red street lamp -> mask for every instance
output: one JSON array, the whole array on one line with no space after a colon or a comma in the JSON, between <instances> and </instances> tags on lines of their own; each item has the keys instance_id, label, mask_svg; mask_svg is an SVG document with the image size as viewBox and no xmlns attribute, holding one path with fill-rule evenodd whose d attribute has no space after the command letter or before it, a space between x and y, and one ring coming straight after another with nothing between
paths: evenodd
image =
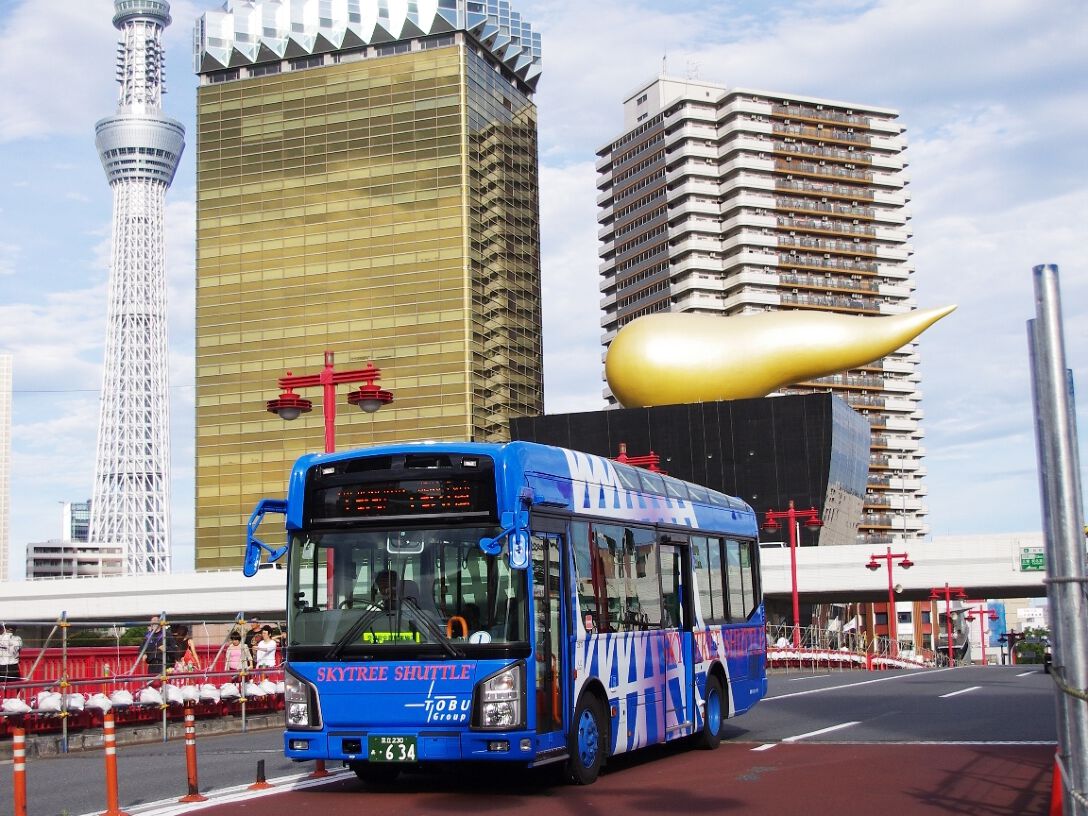
<instances>
[{"instance_id":1,"label":"red street lamp","mask_svg":"<svg viewBox=\"0 0 1088 816\"><path fill-rule=\"evenodd\" d=\"M356 405L365 412L374 413L383 406L394 402L391 391L381 389L377 384L381 374L381 370L368 361L365 368L338 372L334 370L334 356L332 351L324 351L324 367L318 374L304 375L293 375L289 370L285 376L278 379L278 386L283 390L278 398L267 401L266 408L269 412L277 414L284 420L291 421L312 410L312 402L296 394L293 389L319 386L323 388L323 409L325 429L325 453L335 452L335 420L336 410L335 391L337 385L363 383L360 387L346 396L349 404Z\"/></svg>"},{"instance_id":2,"label":"red street lamp","mask_svg":"<svg viewBox=\"0 0 1088 816\"><path fill-rule=\"evenodd\" d=\"M895 604L895 591L893 581L893 559L901 559L898 564L902 569L909 569L914 565L906 552L900 553L892 553L891 547L887 547L887 554L871 554L869 562L865 565L868 570L875 571L880 568L878 561L883 560L887 562L889 599L888 608L888 621L891 653L891 657L898 657L898 647Z\"/></svg>"},{"instance_id":3,"label":"red street lamp","mask_svg":"<svg viewBox=\"0 0 1088 816\"><path fill-rule=\"evenodd\" d=\"M932 588L930 598L937 601L943 593L945 604L947 640L948 664L951 667L954 663L954 655L950 606L951 598L954 592L958 600L965 600L967 596L963 587L952 587L946 582L943 589L939 588Z\"/></svg>"},{"instance_id":4,"label":"red street lamp","mask_svg":"<svg viewBox=\"0 0 1088 816\"><path fill-rule=\"evenodd\" d=\"M988 609L984 602L979 601L976 605L966 605L964 608L968 610L965 620L972 622L977 618L980 625L981 657L983 666L987 664L986 649L985 624L986 620L994 621L998 620L998 614L993 609Z\"/></svg>"},{"instance_id":5,"label":"red street lamp","mask_svg":"<svg viewBox=\"0 0 1088 816\"><path fill-rule=\"evenodd\" d=\"M780 529L779 520L786 520L789 528L789 539L791 566L792 605L793 611L793 648L800 648L799 609L796 556L797 538L797 523L803 523L808 530L815 530L822 526L819 513L814 506L807 510L796 510L792 498L788 504L788 509L784 511L769 510L765 512L764 530L774 532Z\"/></svg>"}]
</instances>

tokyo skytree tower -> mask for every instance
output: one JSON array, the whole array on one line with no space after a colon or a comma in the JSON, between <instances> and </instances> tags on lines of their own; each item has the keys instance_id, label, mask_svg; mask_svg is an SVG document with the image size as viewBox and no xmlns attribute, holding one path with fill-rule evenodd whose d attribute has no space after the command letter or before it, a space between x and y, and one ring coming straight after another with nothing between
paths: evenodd
<instances>
[{"instance_id":1,"label":"tokyo skytree tower","mask_svg":"<svg viewBox=\"0 0 1088 816\"><path fill-rule=\"evenodd\" d=\"M124 546L126 574L170 571L169 517L169 433L164 220L165 197L184 148L184 126L163 114L164 72L163 29L172 22L166 0L115 0L114 26L122 32L116 61L120 92L117 113L96 123L96 145L113 194L112 252L109 282L107 330L89 541Z\"/></svg>"}]
</instances>

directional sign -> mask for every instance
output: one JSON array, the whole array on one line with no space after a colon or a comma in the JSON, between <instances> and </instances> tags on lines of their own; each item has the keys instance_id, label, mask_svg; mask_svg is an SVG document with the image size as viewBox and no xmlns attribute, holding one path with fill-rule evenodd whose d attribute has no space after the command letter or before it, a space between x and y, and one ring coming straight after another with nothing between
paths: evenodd
<instances>
[{"instance_id":1,"label":"directional sign","mask_svg":"<svg viewBox=\"0 0 1088 816\"><path fill-rule=\"evenodd\" d=\"M1020 572L1037 571L1046 571L1046 559L1045 552L1043 547L1020 547Z\"/></svg>"}]
</instances>

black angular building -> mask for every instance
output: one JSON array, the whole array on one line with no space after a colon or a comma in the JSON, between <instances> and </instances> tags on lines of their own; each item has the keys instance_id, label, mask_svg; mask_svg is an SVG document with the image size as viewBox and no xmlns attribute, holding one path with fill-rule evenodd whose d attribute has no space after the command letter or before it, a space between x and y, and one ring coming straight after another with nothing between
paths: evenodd
<instances>
[{"instance_id":1,"label":"black angular building","mask_svg":"<svg viewBox=\"0 0 1088 816\"><path fill-rule=\"evenodd\" d=\"M816 506L825 525L816 532L802 531L802 545L855 544L866 491L869 457L870 433L867 420L830 392L776 397L550 415L511 419L511 439L539 442L616 458L623 443L629 457L658 454L662 471L744 499L761 515L768 509L785 510L791 498L798 509ZM788 537L787 530L764 538Z\"/></svg>"}]
</instances>

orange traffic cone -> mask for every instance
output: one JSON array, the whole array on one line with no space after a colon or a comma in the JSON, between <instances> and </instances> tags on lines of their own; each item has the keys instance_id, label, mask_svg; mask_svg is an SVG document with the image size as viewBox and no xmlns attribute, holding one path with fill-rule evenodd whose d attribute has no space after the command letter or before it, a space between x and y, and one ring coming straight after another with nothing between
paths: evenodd
<instances>
[{"instance_id":1,"label":"orange traffic cone","mask_svg":"<svg viewBox=\"0 0 1088 816\"><path fill-rule=\"evenodd\" d=\"M1052 784L1050 802L1050 806L1048 812L1049 816L1063 816L1063 783L1062 774L1058 754L1056 751L1052 776Z\"/></svg>"}]
</instances>

